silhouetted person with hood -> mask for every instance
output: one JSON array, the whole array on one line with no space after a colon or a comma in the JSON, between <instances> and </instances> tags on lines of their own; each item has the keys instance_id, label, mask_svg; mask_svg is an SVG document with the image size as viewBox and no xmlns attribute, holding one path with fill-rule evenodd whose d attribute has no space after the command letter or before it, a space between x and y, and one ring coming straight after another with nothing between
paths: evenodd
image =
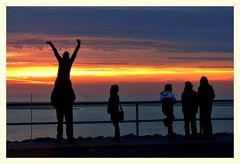
<instances>
[{"instance_id":1,"label":"silhouetted person with hood","mask_svg":"<svg viewBox=\"0 0 240 164\"><path fill-rule=\"evenodd\" d=\"M67 138L69 143L73 143L74 142L73 133L73 114L72 105L75 100L75 94L73 90L72 85L70 78L70 74L71 68L81 44L79 39L77 39L77 44L76 48L71 57L70 59L69 54L70 53L66 51L63 53L63 57L60 56L57 50L54 45L54 44L50 41L45 42L51 47L54 53L54 54L58 61L58 73L57 78L55 82L54 88L51 94L51 102L55 109L56 108L58 126L57 124L57 141L62 144L63 132L63 121L65 117L66 124L66 128Z\"/></svg>"},{"instance_id":2,"label":"silhouetted person with hood","mask_svg":"<svg viewBox=\"0 0 240 164\"><path fill-rule=\"evenodd\" d=\"M212 102L215 97L215 94L212 86L210 84L209 86L208 80L204 75L200 80L200 85L198 89L199 98L200 114L200 123L201 133L202 133L204 137L211 137L212 135L212 127L211 118L212 106Z\"/></svg>"},{"instance_id":3,"label":"silhouetted person with hood","mask_svg":"<svg viewBox=\"0 0 240 164\"><path fill-rule=\"evenodd\" d=\"M186 83L185 81L185 86L184 91L181 96L182 100L182 111L184 115L184 121L185 137L188 138L190 137L190 129L189 127L191 123L192 138L193 137L194 139L197 135L196 117L196 115L198 111L198 94L197 92L193 90L193 86L191 82L187 81Z\"/></svg>"},{"instance_id":4,"label":"silhouetted person with hood","mask_svg":"<svg viewBox=\"0 0 240 164\"><path fill-rule=\"evenodd\" d=\"M174 116L173 110L173 106L176 102L176 99L173 93L172 92L172 85L170 84L166 84L163 92L161 92L160 97L160 98L162 102L162 111L166 116L166 118L164 120L164 124L168 129L168 137L170 138L174 136L172 124L173 124Z\"/></svg>"},{"instance_id":5,"label":"silhouetted person with hood","mask_svg":"<svg viewBox=\"0 0 240 164\"><path fill-rule=\"evenodd\" d=\"M118 103L120 102L118 94L119 88L119 86L117 85L112 85L110 89L110 96L108 102L108 106L107 111L109 115L110 113L110 118L112 122L115 129L115 135L114 137L116 141L119 141L120 137L119 119L119 107L121 108L120 104Z\"/></svg>"}]
</instances>

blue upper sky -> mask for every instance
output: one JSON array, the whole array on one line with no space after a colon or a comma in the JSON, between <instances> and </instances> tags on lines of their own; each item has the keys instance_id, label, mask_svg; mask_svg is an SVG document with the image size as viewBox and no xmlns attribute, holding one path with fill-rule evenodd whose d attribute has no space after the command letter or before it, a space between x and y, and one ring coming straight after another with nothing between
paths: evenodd
<instances>
[{"instance_id":1,"label":"blue upper sky","mask_svg":"<svg viewBox=\"0 0 240 164\"><path fill-rule=\"evenodd\" d=\"M176 42L186 42L192 44L179 45L173 48L184 51L197 51L220 52L233 52L233 7L7 7L7 33L30 33L47 34L67 36L90 36L113 37L123 37L147 39L158 39Z\"/></svg>"}]
</instances>

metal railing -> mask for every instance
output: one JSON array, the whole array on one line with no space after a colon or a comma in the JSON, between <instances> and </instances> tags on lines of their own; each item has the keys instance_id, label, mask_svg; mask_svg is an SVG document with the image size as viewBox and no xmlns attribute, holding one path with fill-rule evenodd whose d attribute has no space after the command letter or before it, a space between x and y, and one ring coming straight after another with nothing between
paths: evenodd
<instances>
[{"instance_id":1,"label":"metal railing","mask_svg":"<svg viewBox=\"0 0 240 164\"><path fill-rule=\"evenodd\" d=\"M50 125L57 124L57 122L33 122L32 119L32 110L40 110L38 109L45 110L53 110L55 109L51 107L51 103L47 102L32 102L28 103L22 102L13 102L11 103L7 103L7 110L16 110L16 108L19 110L23 109L24 110L31 110L31 117L30 122L9 123L7 123L7 126L15 126L30 125L31 127L31 140L32 138L32 125ZM154 106L158 105L158 106L162 105L160 101L127 101L125 102L121 102L121 105L134 106L135 106L135 119L131 120L125 120L120 122L123 123L136 123L136 135L139 136L139 123L142 122L161 122L164 120L162 119L150 119L152 120L146 119L139 119L139 105L143 105ZM86 107L95 106L105 106L109 103L107 102L77 102L72 105L74 106ZM108 123L112 123L109 121L74 121L73 124L95 124ZM224 104L228 103L233 106L233 100L213 100L213 105L217 103L218 104L224 103ZM224 117L226 118L212 118L212 120L233 120L233 118L229 118ZM176 106L181 105L181 101L177 101ZM174 119L174 121L185 121L182 119ZM44 106L49 106L49 108L41 108ZM198 120L200 119L195 119Z\"/></svg>"}]
</instances>

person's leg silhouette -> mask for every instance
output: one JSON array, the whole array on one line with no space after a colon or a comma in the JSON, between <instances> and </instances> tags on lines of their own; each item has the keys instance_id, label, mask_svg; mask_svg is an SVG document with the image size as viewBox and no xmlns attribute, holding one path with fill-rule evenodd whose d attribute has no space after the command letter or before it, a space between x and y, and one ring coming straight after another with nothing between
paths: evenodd
<instances>
[{"instance_id":1,"label":"person's leg silhouette","mask_svg":"<svg viewBox=\"0 0 240 164\"><path fill-rule=\"evenodd\" d=\"M72 107L71 105L67 107L66 110L65 114L66 126L66 131L68 142L71 143L73 142L73 114Z\"/></svg>"},{"instance_id":2,"label":"person's leg silhouette","mask_svg":"<svg viewBox=\"0 0 240 164\"><path fill-rule=\"evenodd\" d=\"M115 128L115 140L118 141L119 141L120 137L120 130L118 122L113 122L113 124Z\"/></svg>"},{"instance_id":3,"label":"person's leg silhouette","mask_svg":"<svg viewBox=\"0 0 240 164\"><path fill-rule=\"evenodd\" d=\"M57 110L57 142L61 143L62 142L63 134L63 121L64 117L63 110L61 108L57 108L56 112Z\"/></svg>"}]
</instances>

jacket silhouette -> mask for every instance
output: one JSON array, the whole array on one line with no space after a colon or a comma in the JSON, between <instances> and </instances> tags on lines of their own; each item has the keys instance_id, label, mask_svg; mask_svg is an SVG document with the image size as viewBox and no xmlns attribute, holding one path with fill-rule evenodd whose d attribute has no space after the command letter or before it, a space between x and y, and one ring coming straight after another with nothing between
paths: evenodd
<instances>
[{"instance_id":1,"label":"jacket silhouette","mask_svg":"<svg viewBox=\"0 0 240 164\"><path fill-rule=\"evenodd\" d=\"M162 111L166 117L164 120L164 124L168 129L168 137L173 137L174 134L172 125L173 123L174 118L173 107L174 103L175 105L176 99L173 93L172 92L172 88L171 84L169 84L165 85L164 93L163 91L160 95L160 98L162 102Z\"/></svg>"},{"instance_id":2,"label":"jacket silhouette","mask_svg":"<svg viewBox=\"0 0 240 164\"><path fill-rule=\"evenodd\" d=\"M78 51L80 47L80 41L78 38L77 43L78 43L75 50L72 55L70 59L69 54L67 51L63 53L63 57L60 56L57 50L54 45L51 41L45 42L50 45L58 62L58 71L57 78L55 82L54 88L51 94L51 102L57 112L57 123L58 121L57 130L57 140L60 144L62 142L63 132L63 120L65 117L66 124L66 128L67 138L69 143L72 143L74 139L73 136L73 116L72 105L75 100L76 97L74 92L70 78L70 73L72 65L76 57Z\"/></svg>"},{"instance_id":3,"label":"jacket silhouette","mask_svg":"<svg viewBox=\"0 0 240 164\"><path fill-rule=\"evenodd\" d=\"M184 117L184 123L185 135L188 139L190 136L190 129L189 127L191 123L191 125L192 137L196 137L197 135L196 116L196 115L198 111L198 94L197 92L193 90L193 86L191 82L187 81L186 83L185 81L185 86L184 91L181 96L182 100L182 110Z\"/></svg>"},{"instance_id":4,"label":"jacket silhouette","mask_svg":"<svg viewBox=\"0 0 240 164\"><path fill-rule=\"evenodd\" d=\"M212 86L210 85L209 85L207 77L203 76L200 80L200 85L198 89L199 100L200 112L200 124L201 132L204 137L211 137L212 135L212 125L211 120L212 106L212 102L215 97L215 94Z\"/></svg>"}]
</instances>

